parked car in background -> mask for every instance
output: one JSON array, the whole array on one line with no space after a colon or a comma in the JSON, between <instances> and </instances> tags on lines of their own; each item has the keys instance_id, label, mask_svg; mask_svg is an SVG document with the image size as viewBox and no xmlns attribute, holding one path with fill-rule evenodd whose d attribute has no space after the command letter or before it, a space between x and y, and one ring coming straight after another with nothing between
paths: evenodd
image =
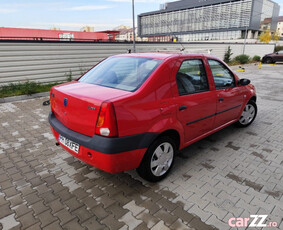
<instances>
[{"instance_id":1,"label":"parked car in background","mask_svg":"<svg viewBox=\"0 0 283 230\"><path fill-rule=\"evenodd\" d=\"M267 54L262 58L262 62L264 63L268 63L269 64L279 62L283 62L283 50L281 50L274 53L268 54Z\"/></svg>"},{"instance_id":2,"label":"parked car in background","mask_svg":"<svg viewBox=\"0 0 283 230\"><path fill-rule=\"evenodd\" d=\"M108 58L95 66L76 81L55 86L51 90L50 95L51 109L49 120L53 134L60 145L75 157L95 167L111 173L115 173L132 169L136 169L141 177L150 181L158 181L166 177L173 165L176 153L187 146L225 127L234 123L241 127L246 127L254 121L257 113L255 88L248 79L239 79L224 62L217 58L209 55L195 54L181 54L142 53L119 55Z\"/></svg>"}]
</instances>

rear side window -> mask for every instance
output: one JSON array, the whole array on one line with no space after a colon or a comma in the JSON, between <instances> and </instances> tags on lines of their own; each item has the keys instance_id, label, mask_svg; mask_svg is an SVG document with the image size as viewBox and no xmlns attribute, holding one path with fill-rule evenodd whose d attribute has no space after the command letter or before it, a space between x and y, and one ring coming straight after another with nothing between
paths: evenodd
<instances>
[{"instance_id":1,"label":"rear side window","mask_svg":"<svg viewBox=\"0 0 283 230\"><path fill-rule=\"evenodd\" d=\"M128 91L134 91L138 89L160 64L161 64L162 60L146 58L134 57L111 57L102 62L96 66L91 70L84 75L79 81L82 82L87 83Z\"/></svg>"},{"instance_id":2,"label":"rear side window","mask_svg":"<svg viewBox=\"0 0 283 230\"><path fill-rule=\"evenodd\" d=\"M230 72L228 68L218 61L210 59L208 61L213 77L216 89L223 89L228 88L235 87L235 82L233 74Z\"/></svg>"},{"instance_id":3,"label":"rear side window","mask_svg":"<svg viewBox=\"0 0 283 230\"><path fill-rule=\"evenodd\" d=\"M180 67L177 74L176 78L179 94L180 96L185 95L197 93L207 91L209 91L209 87L207 77L204 66L202 60L196 59L192 59L188 60L185 60Z\"/></svg>"}]
</instances>

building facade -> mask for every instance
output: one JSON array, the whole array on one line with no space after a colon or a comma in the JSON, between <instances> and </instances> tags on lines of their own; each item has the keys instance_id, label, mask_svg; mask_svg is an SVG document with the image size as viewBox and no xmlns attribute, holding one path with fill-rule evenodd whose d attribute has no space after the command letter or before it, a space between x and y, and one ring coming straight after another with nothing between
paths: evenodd
<instances>
[{"instance_id":1,"label":"building facade","mask_svg":"<svg viewBox=\"0 0 283 230\"><path fill-rule=\"evenodd\" d=\"M258 34L261 30L261 23L267 18L272 18L270 29L274 31L276 30L280 7L277 3L269 0L182 0L179 1L167 3L158 11L149 12L138 15L138 32L140 37L159 38L161 40L166 36L171 35L171 37L177 38L182 41L214 40L231 39L237 39L244 38L246 33L248 38L257 38Z\"/></svg>"},{"instance_id":2,"label":"building facade","mask_svg":"<svg viewBox=\"0 0 283 230\"><path fill-rule=\"evenodd\" d=\"M107 31L91 32L69 31L61 30L58 28L49 30L41 29L16 28L10 28L0 27L0 40L29 40L52 41L115 41L115 35L120 31Z\"/></svg>"},{"instance_id":3,"label":"building facade","mask_svg":"<svg viewBox=\"0 0 283 230\"><path fill-rule=\"evenodd\" d=\"M277 29L277 33L279 34L282 39L283 37L283 16L280 16L278 19Z\"/></svg>"},{"instance_id":4,"label":"building facade","mask_svg":"<svg viewBox=\"0 0 283 230\"><path fill-rule=\"evenodd\" d=\"M121 41L133 41L133 28L123 28L119 30L119 34L116 35L116 40ZM148 41L148 38L144 37L144 38L139 37L138 34L137 28L135 28L135 41Z\"/></svg>"}]
</instances>

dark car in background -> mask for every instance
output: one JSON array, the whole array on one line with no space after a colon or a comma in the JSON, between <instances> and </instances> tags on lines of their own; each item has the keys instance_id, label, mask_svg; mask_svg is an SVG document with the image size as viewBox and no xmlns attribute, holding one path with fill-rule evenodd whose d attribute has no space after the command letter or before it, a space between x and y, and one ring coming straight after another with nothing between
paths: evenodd
<instances>
[{"instance_id":1,"label":"dark car in background","mask_svg":"<svg viewBox=\"0 0 283 230\"><path fill-rule=\"evenodd\" d=\"M274 53L268 54L266 54L262 59L262 63L267 63L269 64L277 62L283 62L283 50L281 50Z\"/></svg>"}]
</instances>

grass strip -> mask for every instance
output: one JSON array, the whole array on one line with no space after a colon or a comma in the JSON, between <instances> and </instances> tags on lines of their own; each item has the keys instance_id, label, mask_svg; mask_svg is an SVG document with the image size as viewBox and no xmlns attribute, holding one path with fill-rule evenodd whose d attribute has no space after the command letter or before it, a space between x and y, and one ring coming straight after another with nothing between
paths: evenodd
<instances>
[{"instance_id":1,"label":"grass strip","mask_svg":"<svg viewBox=\"0 0 283 230\"><path fill-rule=\"evenodd\" d=\"M40 83L28 81L25 82L13 83L11 83L7 85L0 86L0 98L15 96L26 95L31 95L37 93L46 92L50 91L51 87L59 84L63 82L44 83Z\"/></svg>"}]
</instances>

